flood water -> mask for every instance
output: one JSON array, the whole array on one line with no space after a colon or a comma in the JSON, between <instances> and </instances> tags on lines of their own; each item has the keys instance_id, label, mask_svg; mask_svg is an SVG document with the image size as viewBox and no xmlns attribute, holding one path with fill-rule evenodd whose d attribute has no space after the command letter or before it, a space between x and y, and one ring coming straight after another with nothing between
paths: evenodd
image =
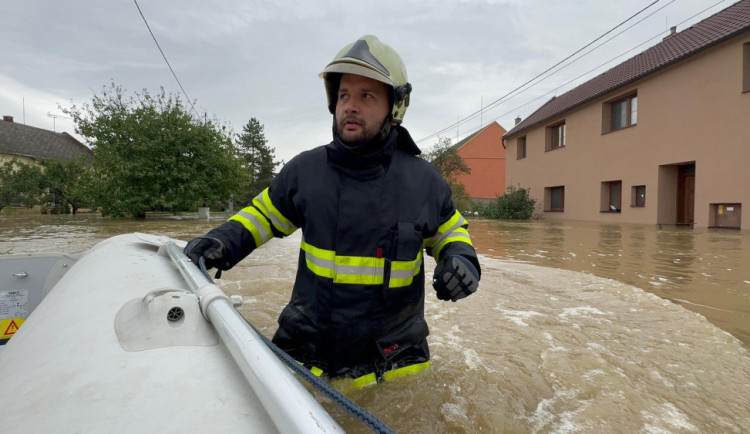
<instances>
[{"instance_id":1,"label":"flood water","mask_svg":"<svg viewBox=\"0 0 750 434\"><path fill-rule=\"evenodd\" d=\"M750 233L649 226L543 222L518 223L472 220L470 230L483 267L480 291L459 303L440 302L428 291L425 314L431 329L432 368L421 373L345 394L399 432L419 433L534 432L542 433L601 432L749 432L750 420ZM0 216L0 253L78 252L119 233L146 232L186 240L204 233L222 220L150 218L143 221L113 220L92 216ZM242 294L246 301L239 311L269 337L276 329L276 317L288 300L294 277L300 236L299 232L286 239L271 241L224 275L220 283L228 294ZM348 432L370 432L364 426L321 397L322 402ZM424 262L429 277L435 263L428 256Z\"/></svg>"}]
</instances>

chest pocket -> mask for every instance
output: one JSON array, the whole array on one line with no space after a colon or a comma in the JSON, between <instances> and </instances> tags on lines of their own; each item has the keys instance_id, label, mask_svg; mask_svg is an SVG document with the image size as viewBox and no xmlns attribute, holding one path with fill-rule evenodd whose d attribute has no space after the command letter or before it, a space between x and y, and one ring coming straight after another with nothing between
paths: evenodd
<instances>
[{"instance_id":1,"label":"chest pocket","mask_svg":"<svg viewBox=\"0 0 750 434\"><path fill-rule=\"evenodd\" d=\"M396 261L410 261L415 259L422 248L423 241L421 231L417 229L416 225L411 222L398 222L397 238Z\"/></svg>"},{"instance_id":2,"label":"chest pocket","mask_svg":"<svg viewBox=\"0 0 750 434\"><path fill-rule=\"evenodd\" d=\"M390 264L389 287L394 288L405 287L411 285L413 279L419 272L422 266L423 252L423 244L422 233L413 222L399 222L397 228L397 233L395 259Z\"/></svg>"}]
</instances>

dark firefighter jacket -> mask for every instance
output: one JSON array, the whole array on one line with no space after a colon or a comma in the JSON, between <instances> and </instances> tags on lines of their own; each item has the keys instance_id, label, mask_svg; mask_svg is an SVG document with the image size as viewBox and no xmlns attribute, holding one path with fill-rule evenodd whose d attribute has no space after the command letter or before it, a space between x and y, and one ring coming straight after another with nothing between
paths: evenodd
<instances>
[{"instance_id":1,"label":"dark firefighter jacket","mask_svg":"<svg viewBox=\"0 0 750 434\"><path fill-rule=\"evenodd\" d=\"M318 366L328 373L340 373L364 363L387 368L402 357L424 362L430 358L426 340L428 328L424 318L424 283L423 250L438 260L446 255L463 255L480 269L468 232L467 223L453 205L449 186L429 163L415 156L419 151L406 130L398 126L391 131L380 151L364 156L355 155L337 137L331 144L303 152L285 165L270 186L230 220L207 235L222 240L230 253L232 266L273 237L285 237L301 227L302 236L297 275L290 301L279 317L279 328L273 339L274 343L305 364Z\"/></svg>"}]
</instances>

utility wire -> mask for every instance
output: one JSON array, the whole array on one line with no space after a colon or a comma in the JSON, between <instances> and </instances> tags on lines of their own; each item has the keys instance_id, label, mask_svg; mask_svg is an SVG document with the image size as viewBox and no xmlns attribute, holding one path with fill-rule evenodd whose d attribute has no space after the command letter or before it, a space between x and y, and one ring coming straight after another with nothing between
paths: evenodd
<instances>
[{"instance_id":1,"label":"utility wire","mask_svg":"<svg viewBox=\"0 0 750 434\"><path fill-rule=\"evenodd\" d=\"M198 118L201 117L195 108L192 101L188 96L184 88L167 58L164 52L160 46L145 17L141 9L136 0L133 0L150 34L173 76L175 79L187 101Z\"/></svg>"},{"instance_id":2,"label":"utility wire","mask_svg":"<svg viewBox=\"0 0 750 434\"><path fill-rule=\"evenodd\" d=\"M671 0L671 1L619 32L600 44L592 48L570 62L562 66L545 77L523 89L511 96L501 98L486 106L483 110L487 111L493 109L501 103L506 101L530 89L538 84L577 62L579 60L606 44L660 11L676 1L677 0ZM559 85L554 89L555 91L570 83L570 80L563 85ZM627 51L626 53L644 44L643 42L637 46ZM604 63L606 64L612 61L611 60ZM625 54L624 53L616 57L616 58ZM657 36L661 35L661 32L660 32Z\"/></svg>"},{"instance_id":3,"label":"utility wire","mask_svg":"<svg viewBox=\"0 0 750 434\"><path fill-rule=\"evenodd\" d=\"M661 37L663 32L659 32L659 33L639 44L599 65L570 80L554 89L547 92L529 101L506 112L493 119L493 122L516 111L554 92L558 89L578 80L583 77L618 59L644 45L659 37ZM721 3L722 3L726 0L719 0L719 1L706 8L686 19L676 24L677 27L689 21ZM460 135L465 136L473 134L483 127L476 127ZM599 47L595 47L592 51ZM533 86L529 86L526 90Z\"/></svg>"},{"instance_id":4,"label":"utility wire","mask_svg":"<svg viewBox=\"0 0 750 434\"><path fill-rule=\"evenodd\" d=\"M596 42L634 18L661 0L656 0L651 3L614 27L587 44L557 63L523 84L504 95L487 105L490 106L497 103L513 93L539 78ZM449 126L437 132L416 141L417 144L430 139L451 129L475 117L483 111L484 107L477 111Z\"/></svg>"}]
</instances>

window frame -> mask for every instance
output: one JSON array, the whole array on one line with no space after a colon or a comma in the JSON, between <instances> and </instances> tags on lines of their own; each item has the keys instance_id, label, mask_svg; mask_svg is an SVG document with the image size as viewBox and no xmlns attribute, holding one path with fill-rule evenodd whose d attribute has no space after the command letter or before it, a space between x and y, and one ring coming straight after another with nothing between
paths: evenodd
<instances>
[{"instance_id":1,"label":"window frame","mask_svg":"<svg viewBox=\"0 0 750 434\"><path fill-rule=\"evenodd\" d=\"M524 159L527 157L527 143L526 136L524 136L516 139L516 147L517 145L516 154L517 160ZM520 151L522 150L523 152Z\"/></svg>"},{"instance_id":2,"label":"window frame","mask_svg":"<svg viewBox=\"0 0 750 434\"><path fill-rule=\"evenodd\" d=\"M646 206L646 185L633 185L631 188L631 207L636 207L641 208ZM639 189L643 189L642 199L642 203L639 197Z\"/></svg>"},{"instance_id":3,"label":"window frame","mask_svg":"<svg viewBox=\"0 0 750 434\"><path fill-rule=\"evenodd\" d=\"M743 45L742 78L742 92L746 93L750 92L750 42L745 42Z\"/></svg>"},{"instance_id":4,"label":"window frame","mask_svg":"<svg viewBox=\"0 0 750 434\"><path fill-rule=\"evenodd\" d=\"M638 120L638 94L637 89L634 90L603 103L602 118L602 134L605 134L637 126ZM625 114L624 124L616 127L615 116L616 112L613 108L624 103L624 116Z\"/></svg>"},{"instance_id":5,"label":"window frame","mask_svg":"<svg viewBox=\"0 0 750 434\"><path fill-rule=\"evenodd\" d=\"M605 181L601 183L600 213L622 213L622 180L613 180L611 181ZM615 191L616 193L616 199L615 196Z\"/></svg>"},{"instance_id":6,"label":"window frame","mask_svg":"<svg viewBox=\"0 0 750 434\"><path fill-rule=\"evenodd\" d=\"M564 212L565 206L565 186L554 186L552 187L545 187L546 194L545 195L545 199L549 198L548 199L545 208L545 212ZM561 205L557 208L552 208L554 195L556 191L560 191L559 205Z\"/></svg>"},{"instance_id":7,"label":"window frame","mask_svg":"<svg viewBox=\"0 0 750 434\"><path fill-rule=\"evenodd\" d=\"M546 128L546 143L545 150L546 152L554 150L561 149L565 148L567 143L567 131L566 120L561 121L551 125ZM560 128L562 133L563 134L556 133ZM559 143L554 143L557 141Z\"/></svg>"}]
</instances>

